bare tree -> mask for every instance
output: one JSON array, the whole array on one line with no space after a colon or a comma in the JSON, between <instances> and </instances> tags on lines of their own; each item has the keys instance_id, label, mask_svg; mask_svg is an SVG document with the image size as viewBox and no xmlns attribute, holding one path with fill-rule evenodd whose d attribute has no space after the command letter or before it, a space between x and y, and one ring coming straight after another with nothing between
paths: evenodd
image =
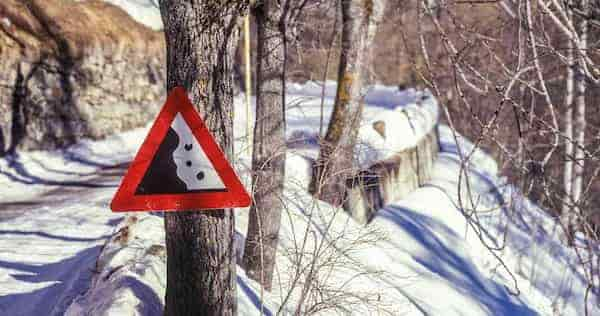
<instances>
[{"instance_id":1,"label":"bare tree","mask_svg":"<svg viewBox=\"0 0 600 316\"><path fill-rule=\"evenodd\" d=\"M281 214L283 207L282 195L285 175L285 83L285 24L283 11L285 4L275 0L265 0L257 3L252 11L256 19L257 29L257 56L256 113L254 134L252 167L253 173L253 203L250 209L248 229L243 259L247 275L261 284L267 290L271 290L277 248Z\"/></svg>"},{"instance_id":2,"label":"bare tree","mask_svg":"<svg viewBox=\"0 0 600 316\"><path fill-rule=\"evenodd\" d=\"M342 33L342 45L338 75L338 84L335 104L325 137L322 141L319 157L316 164L312 180L311 191L319 198L335 205L340 205L344 199L346 179L353 173L353 157L357 134L361 119L365 92L365 84L368 74L368 66L371 61L373 41L379 23L382 17L385 6L385 0L371 0L362 2L349 0L341 0L343 28Z\"/></svg>"},{"instance_id":3,"label":"bare tree","mask_svg":"<svg viewBox=\"0 0 600 316\"><path fill-rule=\"evenodd\" d=\"M232 157L233 145L233 125L232 121L233 101L233 87L232 68L235 46L239 33L239 20L246 12L247 4L244 0L214 1L192 0L188 1L162 0L160 6L164 26L167 48L167 90L177 86L185 87L209 129L228 157ZM234 253L234 217L231 209L169 213L165 215L165 223L167 254L167 282L165 304L165 315L236 315L236 265Z\"/></svg>"},{"instance_id":4,"label":"bare tree","mask_svg":"<svg viewBox=\"0 0 600 316\"><path fill-rule=\"evenodd\" d=\"M572 246L587 287L585 306L588 315L588 293L597 292L600 287L598 275L597 245L600 238L600 223L593 215L600 201L594 197L600 188L597 181L600 174L597 145L594 135L599 129L600 120L586 108L586 98L599 95L588 86L597 86L600 81L600 55L587 45L597 41L600 27L596 2L586 0L546 1L541 0L486 2L444 2L438 14L427 6L426 0L419 2L417 15L429 30L419 33L419 45L426 62L424 78L441 99L449 89L457 99L446 101L445 118L451 128L474 140L475 147L485 147L501 164L501 171L512 183L519 183L519 192L558 218L557 227L562 227L567 242ZM463 167L467 165L474 150L463 153L459 150ZM459 201L460 209L468 209L475 201ZM478 226L475 210L467 219ZM483 16L487 17L484 23L479 23ZM574 241L575 232L581 237Z\"/></svg>"}]
</instances>

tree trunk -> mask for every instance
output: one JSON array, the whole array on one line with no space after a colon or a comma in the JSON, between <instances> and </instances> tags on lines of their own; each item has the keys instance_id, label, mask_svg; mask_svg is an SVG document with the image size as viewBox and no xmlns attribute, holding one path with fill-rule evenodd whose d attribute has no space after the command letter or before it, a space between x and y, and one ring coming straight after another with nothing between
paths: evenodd
<instances>
[{"instance_id":1,"label":"tree trunk","mask_svg":"<svg viewBox=\"0 0 600 316\"><path fill-rule=\"evenodd\" d=\"M573 175L574 142L573 135L573 117L575 77L575 62L574 49L575 45L572 40L568 40L567 45L567 75L566 84L565 107L564 136L565 134L565 158L563 174L563 181L564 193L561 214L561 221L563 226L566 231L567 239L572 240L571 230L573 214L572 215L573 205L572 195ZM568 17L572 22L573 13L570 7L573 1L569 1L565 9Z\"/></svg>"},{"instance_id":2,"label":"tree trunk","mask_svg":"<svg viewBox=\"0 0 600 316\"><path fill-rule=\"evenodd\" d=\"M246 3L242 1L162 0L160 4L167 46L167 90L179 85L185 87L209 129L227 156L232 157L233 141L233 125L232 121L233 101L233 62L235 46L239 35L239 22L246 10ZM234 217L231 209L165 213L165 222L167 253L167 283L165 303L165 315L236 315L236 265L234 251Z\"/></svg>"},{"instance_id":3,"label":"tree trunk","mask_svg":"<svg viewBox=\"0 0 600 316\"><path fill-rule=\"evenodd\" d=\"M364 85L369 73L369 66L371 62L373 41L378 25L382 17L385 6L385 0L367 0L363 1L347 0L342 0L342 17L343 21L342 40L342 45L338 75L338 84L335 104L325 137L321 144L320 154L315 166L315 171L312 178L311 190L316 197L335 205L341 205L345 195L346 181L354 172L353 167L354 149L362 115L363 101L366 90Z\"/></svg>"},{"instance_id":4,"label":"tree trunk","mask_svg":"<svg viewBox=\"0 0 600 316\"><path fill-rule=\"evenodd\" d=\"M253 11L256 17L257 29L257 60L256 117L254 133L252 168L253 172L253 203L250 209L248 229L243 260L247 275L264 286L267 291L271 289L281 217L285 167L285 127L284 110L285 102L284 73L285 49L283 25L281 22L282 10L277 0L264 0Z\"/></svg>"},{"instance_id":5,"label":"tree trunk","mask_svg":"<svg viewBox=\"0 0 600 316\"><path fill-rule=\"evenodd\" d=\"M575 121L575 144L576 144L574 160L575 160L574 169L574 176L572 192L572 198L576 206L577 212L581 212L580 206L582 202L581 195L583 188L583 181L585 161L584 149L586 124L586 119L585 115L586 107L586 80L582 63L586 63L580 56L576 74L576 106L574 119ZM581 44L580 49L584 51L587 49L588 23L586 18L581 18L578 31L580 36ZM587 15L589 11L589 0L581 0L582 11Z\"/></svg>"}]
</instances>

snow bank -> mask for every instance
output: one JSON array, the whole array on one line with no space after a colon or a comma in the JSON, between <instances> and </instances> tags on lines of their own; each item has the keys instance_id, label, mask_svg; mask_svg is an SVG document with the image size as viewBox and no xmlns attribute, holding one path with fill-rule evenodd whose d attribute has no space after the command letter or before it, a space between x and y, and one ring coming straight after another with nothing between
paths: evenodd
<instances>
[{"instance_id":1,"label":"snow bank","mask_svg":"<svg viewBox=\"0 0 600 316\"><path fill-rule=\"evenodd\" d=\"M518 226L510 226L506 247L496 253L507 265L509 270L503 270L498 261L486 247L457 207L458 174L460 166L456 154L445 152L436 163L436 172L431 184L415 191L405 199L381 210L367 228L355 224L344 212L312 199L304 190L309 177L304 174L309 161L300 156L291 153L285 171L290 175L285 194L288 208L283 217L274 289L272 293L264 292L238 268L238 298L240 315L258 315L262 302L266 315L293 313L298 305L302 286L292 286L298 279L302 285L308 275L296 272L316 265L318 273L312 277L319 280L308 289L313 294L320 293L320 300L304 301L304 312L321 305L332 308L336 303L351 307L343 314L358 315L368 313L451 315L552 315L556 309L567 315L581 315L583 288L574 260L574 254L561 245L555 235L538 236ZM96 278L103 280L76 303L72 310L78 314L93 310L95 314L106 315L99 308L130 308L143 315L141 311L148 296L124 295L122 291L136 292L123 279L133 278L137 284L146 284L146 288L156 289L151 296L164 305L164 258L140 255L149 252L150 247L163 247L163 226L157 216L142 214L137 224L151 242L135 242L135 251L119 250L114 241L103 252L100 263L113 256L115 263L108 264ZM494 170L473 169L471 174L473 195L486 209L497 204L494 178L480 175ZM507 214L500 211L483 214L478 229L499 240L506 228ZM530 229L542 219L549 224L551 219L537 209L528 206L518 210L524 218L536 218ZM247 223L245 211L239 209L236 215L238 237L245 231ZM102 277L123 264L127 263L110 277ZM163 272L161 279L145 271ZM327 315L333 313L334 309L324 309L320 314ZM304 252L304 258L298 262L296 255ZM510 291L519 290L521 295L513 296ZM125 252L121 258L112 253ZM539 243L553 245L547 249ZM552 257L558 252L562 257Z\"/></svg>"},{"instance_id":2,"label":"snow bank","mask_svg":"<svg viewBox=\"0 0 600 316\"><path fill-rule=\"evenodd\" d=\"M439 112L437 100L433 97L429 91L415 93L410 103L399 105L391 111L382 111L364 123L359 131L357 148L355 150L355 160L358 166L362 168L367 168L379 161L387 159L406 149L416 147L419 142L437 125ZM385 123L385 137L375 130L374 125L377 121ZM403 96L404 101L410 100L407 96ZM378 89L374 91L381 93Z\"/></svg>"},{"instance_id":3,"label":"snow bank","mask_svg":"<svg viewBox=\"0 0 600 316\"><path fill-rule=\"evenodd\" d=\"M164 243L164 234L157 234L163 224L162 217L145 214L141 216L131 215L119 226L116 234L111 237L104 247L96 262L95 270L90 289L86 296L78 297L65 312L66 316L91 315L161 315L163 310L163 299L165 291L164 277L166 273L166 255Z\"/></svg>"},{"instance_id":4,"label":"snow bank","mask_svg":"<svg viewBox=\"0 0 600 316\"><path fill-rule=\"evenodd\" d=\"M566 247L562 241L564 237L558 222L545 211L527 199L512 185L507 183L505 178L499 177L497 164L493 159L459 134L455 134L445 125L440 127L440 141L442 149L437 166L436 175L429 185L419 190L413 195L422 194L422 199L432 190L442 193L453 203L445 209L455 211L436 214L440 209L421 207L418 199L399 202L402 207L413 209L421 209L433 218L439 219L467 242L474 257L473 263L491 279L502 283L513 292L521 293L520 297L524 299L531 308L544 315L585 315L585 274L579 263L578 256L572 248ZM600 313L600 293L591 293L587 303L590 310L590 315ZM461 157L469 157L468 161L461 170ZM457 176L461 173L463 177L460 183ZM598 253L592 255L593 260L597 260Z\"/></svg>"},{"instance_id":5,"label":"snow bank","mask_svg":"<svg viewBox=\"0 0 600 316\"><path fill-rule=\"evenodd\" d=\"M416 93L418 94L417 90L410 88L405 90L401 90L396 87L380 85L373 85L365 87L365 97L364 102L370 104L392 109L402 105L414 102ZM309 81L302 83L291 83L286 85L287 93L291 95L302 96L306 98L321 98L321 96L330 99L334 99L337 91L337 81L329 80L325 82Z\"/></svg>"},{"instance_id":6,"label":"snow bank","mask_svg":"<svg viewBox=\"0 0 600 316\"><path fill-rule=\"evenodd\" d=\"M573 251L561 245L559 229L551 218L498 176L496 162L460 135L455 136L446 126L440 126L441 153L435 163L432 180L405 198L381 210L368 227L359 226L342 210L313 199L307 192L312 160L318 149L312 142L290 142L286 167L285 201L287 207L283 214L273 293L265 292L238 267L237 290L239 315L278 314L292 314L300 305L303 313L359 315L364 314L419 315L583 315L584 277ZM60 200L42 207L32 206L31 213L0 222L0 314L61 314L68 305L67 315L161 315L164 303L165 280L164 231L161 214L142 213L131 215L115 229L123 214L112 214L107 207L117 184L112 182L98 191L85 191L59 196ZM147 132L142 129L97 142L84 142L63 151L25 153L0 161L0 192L3 203L8 198L23 201L42 196L55 181L70 183L91 177L105 166L130 160ZM288 140L297 130L313 136L319 131L320 98L290 94ZM235 98L235 167L248 187L250 162L243 97ZM237 250L241 251L248 220L246 208L235 212ZM364 117L371 122L399 109L367 104ZM590 305L592 315L600 313L597 294L591 292ZM465 174L461 169L460 157L471 157ZM414 98L401 105L405 108L428 106L417 105ZM325 109L331 109L332 98L325 101ZM492 253L485 244L499 247ZM300 302L302 290L308 292ZM470 192L464 182L470 180ZM407 134L416 139L419 134Z\"/></svg>"},{"instance_id":7,"label":"snow bank","mask_svg":"<svg viewBox=\"0 0 600 316\"><path fill-rule=\"evenodd\" d=\"M437 101L428 90L420 91L414 89L400 90L396 87L375 85L367 88L363 117L358 135L358 147L355 153L355 163L358 168L367 168L375 162L389 158L396 153L415 146L437 124L439 115L439 107ZM323 111L323 134L326 130L331 114L337 86L334 81L328 81L323 84L319 82L309 81L303 84L293 83L287 86L288 109L286 114L287 123L288 143L295 145L316 146L321 118L321 99L323 88L325 88ZM383 122L385 126L385 138L374 129L374 122Z\"/></svg>"},{"instance_id":8,"label":"snow bank","mask_svg":"<svg viewBox=\"0 0 600 316\"><path fill-rule=\"evenodd\" d=\"M310 178L310 159L316 155L318 148L310 143L290 147L286 164L286 182L284 196L287 206L282 218L275 279L272 293L265 292L238 267L238 302L240 315L291 314L301 305L302 313L334 314L449 315L582 315L584 288L574 252L562 245L552 219L504 183L497 175L496 162L459 135L455 136L446 126L440 126L442 152L435 163L432 181L405 198L381 210L368 227L359 226L342 210L313 199L306 191ZM101 315L113 310L122 313L151 315L162 308L165 282L165 260L150 249L164 249L164 229L159 217L148 214L136 214L136 236L124 245L113 239L105 248L99 260L99 274L95 276L92 289L75 301L69 312L74 314L94 311ZM309 134L318 131L320 101L299 95L289 100L292 126ZM245 117L242 98L236 98L237 114L235 120L236 142L236 169L248 184L250 162L245 142ZM240 251L247 225L247 211L239 208L236 212L236 240ZM372 121L385 109L376 105L367 105L365 115ZM471 157L466 171L461 171L460 157ZM499 246L497 251L489 251L486 245ZM302 290L308 291L304 301L300 301ZM422 112L435 118L437 112ZM427 120L423 120L422 131L427 129ZM324 104L331 109L331 99ZM470 192L464 183L470 181ZM596 305L592 314L600 311Z\"/></svg>"}]
</instances>

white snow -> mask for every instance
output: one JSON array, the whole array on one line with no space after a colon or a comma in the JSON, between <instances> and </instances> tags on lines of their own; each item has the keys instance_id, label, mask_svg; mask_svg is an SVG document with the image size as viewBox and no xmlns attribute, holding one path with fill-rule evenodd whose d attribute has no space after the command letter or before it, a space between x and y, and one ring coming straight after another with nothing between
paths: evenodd
<instances>
[{"instance_id":1,"label":"white snow","mask_svg":"<svg viewBox=\"0 0 600 316\"><path fill-rule=\"evenodd\" d=\"M442 151L435 163L433 179L404 199L382 209L367 227L356 224L344 211L313 199L306 191L310 178L310 160L317 155L316 136L319 130L321 92L319 83L310 82L304 85L292 84L288 94L288 154L284 197L287 207L283 215L274 286L272 293L265 292L238 267L237 290L239 315L259 315L262 306L265 315L294 313L307 279L317 280L302 305L304 314L318 310L320 314L463 315L583 315L584 282L573 251L561 245L559 230L547 214L525 199L510 185L497 175L496 162L458 134L458 144L449 128L440 126ZM0 221L0 315L62 314L73 315L159 315L163 309L166 273L163 223L159 213L131 213L115 228L122 215L110 213L107 205L116 188L112 182L110 187L84 191L77 195L63 194L62 199L48 207L36 206L26 214ZM30 201L46 194L49 187L55 189L58 181L79 181L102 169L101 165L115 164L130 160L145 135L145 128L97 142L85 141L64 151L23 153L17 159L0 159L0 192L3 200ZM432 128L438 114L433 101L415 104L421 93L417 91L400 92L391 87L374 86L369 93L360 139L376 153L364 159L364 165L397 150L409 147ZM248 188L250 163L243 96L235 98L235 156L233 163ZM236 209L236 242L240 257L247 224L247 209ZM372 121L385 120L391 131L383 141L371 133ZM329 85L325 100L325 131L336 88ZM459 185L460 155L471 158ZM599 312L597 293L593 293L589 305L592 315ZM492 252L484 246L484 242L502 249ZM465 172L470 184L466 186Z\"/></svg>"},{"instance_id":2,"label":"white snow","mask_svg":"<svg viewBox=\"0 0 600 316\"><path fill-rule=\"evenodd\" d=\"M109 174L116 171L115 165L129 161L145 135L145 128L114 135L102 141L83 141L65 150L28 152L0 160L0 315L61 315L74 298L88 288L98 254L122 216L108 211L108 203L120 178L108 176L100 181L93 181L101 173ZM15 209L24 210L26 214L16 213Z\"/></svg>"},{"instance_id":3,"label":"white snow","mask_svg":"<svg viewBox=\"0 0 600 316\"><path fill-rule=\"evenodd\" d=\"M104 1L115 5L122 8L125 11L134 19L138 22L147 26L155 30L161 30L163 27L162 19L160 13L158 5L158 0L104 0Z\"/></svg>"},{"instance_id":4,"label":"white snow","mask_svg":"<svg viewBox=\"0 0 600 316\"><path fill-rule=\"evenodd\" d=\"M23 153L18 153L14 156L9 156L0 160L0 199L3 202L25 201L34 198L58 185L76 186L79 184L85 186L85 181L95 176L99 170L130 161L146 135L149 126L110 136L100 141L83 140L78 143L63 150L47 151L35 151Z\"/></svg>"},{"instance_id":5,"label":"white snow","mask_svg":"<svg viewBox=\"0 0 600 316\"><path fill-rule=\"evenodd\" d=\"M358 148L355 159L358 168L366 168L377 161L385 159L402 150L416 146L416 142L431 130L438 119L438 104L429 91L418 91L411 89L401 91L397 88L378 85L366 87L365 103L371 105L365 107L361 124L358 134ZM288 86L287 101L289 105L286 119L287 125L288 139L295 144L316 145L321 119L321 99L324 104L322 133L326 131L336 91L336 84L332 81L328 81L324 84L312 81L303 84L293 83ZM386 138L382 137L373 127L373 122L384 121L386 130Z\"/></svg>"}]
</instances>

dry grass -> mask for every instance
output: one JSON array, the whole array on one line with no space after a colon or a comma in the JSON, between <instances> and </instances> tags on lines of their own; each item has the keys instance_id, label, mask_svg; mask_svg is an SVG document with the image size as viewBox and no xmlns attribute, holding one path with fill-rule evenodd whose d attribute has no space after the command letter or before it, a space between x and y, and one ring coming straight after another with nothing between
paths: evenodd
<instances>
[{"instance_id":1,"label":"dry grass","mask_svg":"<svg viewBox=\"0 0 600 316\"><path fill-rule=\"evenodd\" d=\"M3 0L0 4L0 21L4 21L0 30L0 56L15 54L15 48L20 47L16 51L28 56L40 54L46 52L55 52L58 48L56 42L52 38L58 36L67 43L70 55L76 57L82 57L88 50L101 48L111 51L128 50L128 49L160 54L164 52L164 41L162 33L154 31L136 22L125 12L119 8L101 1L94 1L76 2L64 0L29 0L25 1L13 0ZM46 22L41 19L30 8L38 8L49 18Z\"/></svg>"}]
</instances>

